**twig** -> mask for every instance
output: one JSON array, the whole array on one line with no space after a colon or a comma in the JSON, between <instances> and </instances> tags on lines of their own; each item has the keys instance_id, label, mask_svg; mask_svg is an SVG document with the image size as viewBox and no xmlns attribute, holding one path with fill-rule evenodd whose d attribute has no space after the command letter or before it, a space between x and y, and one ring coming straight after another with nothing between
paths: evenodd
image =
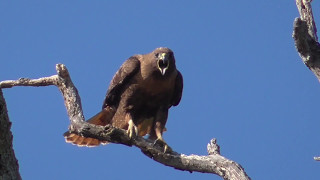
<instances>
[{"instance_id":1,"label":"twig","mask_svg":"<svg viewBox=\"0 0 320 180\"><path fill-rule=\"evenodd\" d=\"M146 155L156 161L163 164L183 171L209 173L215 174L220 176L226 180L249 180L250 178L239 164L220 155L220 149L216 142L216 139L212 139L208 145L207 148L209 155L205 156L180 154L174 151L171 151L164 153L164 149L163 145L157 143L155 144L151 141L138 136L132 139L129 138L125 130L116 128L110 125L104 126L98 126L91 124L85 122L82 110L80 97L76 88L72 82L67 69L64 64L57 64L56 69L58 75L31 80L32 79L23 79L0 82L0 88L7 88L15 86L43 86L56 85L62 93L70 120L71 124L68 131L87 137L92 137L104 141L138 147Z\"/></svg>"}]
</instances>

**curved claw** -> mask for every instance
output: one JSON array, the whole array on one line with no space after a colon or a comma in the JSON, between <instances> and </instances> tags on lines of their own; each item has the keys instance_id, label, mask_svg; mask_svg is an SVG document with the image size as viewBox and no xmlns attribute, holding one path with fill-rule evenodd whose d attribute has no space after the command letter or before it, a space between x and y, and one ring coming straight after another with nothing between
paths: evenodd
<instances>
[{"instance_id":1,"label":"curved claw","mask_svg":"<svg viewBox=\"0 0 320 180\"><path fill-rule=\"evenodd\" d=\"M173 151L171 147L164 141L162 137L158 138L154 141L154 143L152 144L156 145L157 143L161 145L162 147L163 145L164 151L163 149L163 153L168 153Z\"/></svg>"},{"instance_id":2,"label":"curved claw","mask_svg":"<svg viewBox=\"0 0 320 180\"><path fill-rule=\"evenodd\" d=\"M137 127L132 120L131 118L128 123L129 124L128 126L127 133L130 139L131 139L136 136L138 135L138 129Z\"/></svg>"}]
</instances>

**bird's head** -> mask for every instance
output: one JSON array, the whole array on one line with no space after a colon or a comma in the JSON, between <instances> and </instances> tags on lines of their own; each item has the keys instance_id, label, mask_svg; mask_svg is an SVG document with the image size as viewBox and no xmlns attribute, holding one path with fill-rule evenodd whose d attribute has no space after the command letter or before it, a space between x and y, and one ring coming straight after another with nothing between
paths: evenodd
<instances>
[{"instance_id":1,"label":"bird's head","mask_svg":"<svg viewBox=\"0 0 320 180\"><path fill-rule=\"evenodd\" d=\"M153 53L155 57L157 65L157 67L161 74L163 76L171 71L175 69L175 59L172 50L168 49L170 48L165 48L161 47L154 50Z\"/></svg>"}]
</instances>

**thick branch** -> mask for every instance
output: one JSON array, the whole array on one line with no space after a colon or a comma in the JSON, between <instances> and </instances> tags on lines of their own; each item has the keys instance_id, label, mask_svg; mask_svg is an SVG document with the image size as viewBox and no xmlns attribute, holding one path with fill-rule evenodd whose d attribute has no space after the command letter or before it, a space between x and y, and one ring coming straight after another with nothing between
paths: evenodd
<instances>
[{"instance_id":1,"label":"thick branch","mask_svg":"<svg viewBox=\"0 0 320 180\"><path fill-rule=\"evenodd\" d=\"M17 159L16 159L12 144L13 137L10 128L11 130L11 123L8 116L7 111L5 100L3 96L1 88L0 89L0 179L5 179L20 180L21 178L20 174L19 173L19 167Z\"/></svg>"},{"instance_id":2,"label":"thick branch","mask_svg":"<svg viewBox=\"0 0 320 180\"><path fill-rule=\"evenodd\" d=\"M315 74L320 82L320 45L318 42L317 31L312 11L311 2L313 0L296 0L297 7L300 14L300 18L296 18L294 22L294 29L293 36L295 43L296 48L305 65ZM320 161L320 157L314 157L315 160Z\"/></svg>"},{"instance_id":3,"label":"thick branch","mask_svg":"<svg viewBox=\"0 0 320 180\"><path fill-rule=\"evenodd\" d=\"M300 55L303 61L310 70L315 74L319 81L320 81L320 47L318 42L317 35L316 36L317 31L312 12L312 9L309 1L305 0L296 0L297 7L299 11L300 15L300 18L296 18L294 22L294 28L293 37L295 41L295 44L296 48Z\"/></svg>"},{"instance_id":4,"label":"thick branch","mask_svg":"<svg viewBox=\"0 0 320 180\"><path fill-rule=\"evenodd\" d=\"M296 4L300 15L301 20L307 22L308 30L308 32L312 38L313 39L317 41L318 39L317 35L317 31L313 15L311 4L312 0L296 0Z\"/></svg>"},{"instance_id":5,"label":"thick branch","mask_svg":"<svg viewBox=\"0 0 320 180\"><path fill-rule=\"evenodd\" d=\"M155 143L138 136L132 139L129 138L125 130L116 128L109 125L105 126L98 126L91 124L85 122L82 110L80 97L79 97L78 92L72 82L66 67L59 63L56 67L58 75L34 80L21 81L21 79L16 81L6 81L0 82L0 87L27 86L52 85L56 85L60 90L64 96L65 104L71 123L69 131L86 137L90 137L109 142L139 147L144 154L158 162L176 169L192 172L194 171L199 172L216 174L227 180L248 180L250 179L244 170L239 164L220 155L220 150L215 139L211 140L210 144L208 144L208 156L188 155L180 154L171 150L170 148L169 152L164 153L164 145L160 143Z\"/></svg>"}]
</instances>

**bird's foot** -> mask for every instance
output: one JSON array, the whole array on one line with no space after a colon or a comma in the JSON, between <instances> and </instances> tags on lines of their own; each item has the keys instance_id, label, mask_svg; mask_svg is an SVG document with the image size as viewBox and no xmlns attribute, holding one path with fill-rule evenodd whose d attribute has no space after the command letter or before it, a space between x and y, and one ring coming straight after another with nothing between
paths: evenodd
<instances>
[{"instance_id":1,"label":"bird's foot","mask_svg":"<svg viewBox=\"0 0 320 180\"><path fill-rule=\"evenodd\" d=\"M128 126L127 133L130 139L132 139L132 138L137 136L138 134L138 129L137 127L132 120L129 120L128 124L129 124Z\"/></svg>"},{"instance_id":2,"label":"bird's foot","mask_svg":"<svg viewBox=\"0 0 320 180\"><path fill-rule=\"evenodd\" d=\"M171 147L162 139L164 138L157 138L154 142L153 144L156 145L157 144L162 147L163 147L164 151L163 149L163 153L169 153L173 151Z\"/></svg>"}]
</instances>

